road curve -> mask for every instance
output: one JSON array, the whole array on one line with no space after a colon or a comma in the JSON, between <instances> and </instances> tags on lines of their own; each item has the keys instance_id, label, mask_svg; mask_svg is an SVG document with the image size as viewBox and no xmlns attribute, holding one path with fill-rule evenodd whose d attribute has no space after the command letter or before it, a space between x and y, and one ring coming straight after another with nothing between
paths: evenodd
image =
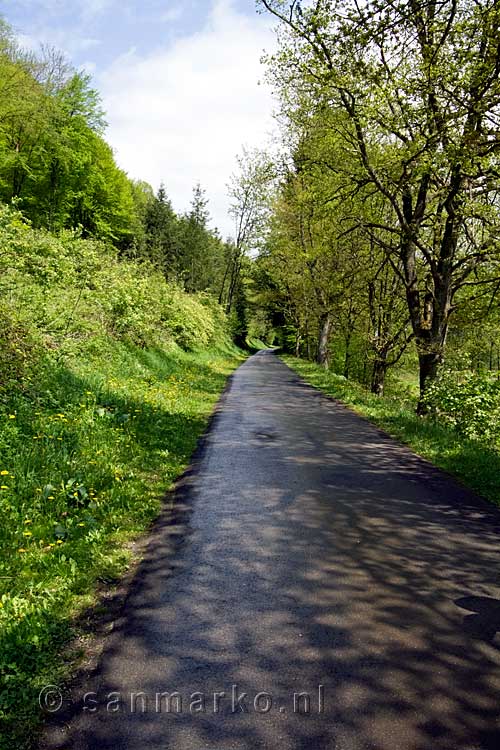
<instances>
[{"instance_id":1,"label":"road curve","mask_svg":"<svg viewBox=\"0 0 500 750\"><path fill-rule=\"evenodd\" d=\"M261 352L249 359L235 374L195 463L181 484L174 514L165 510L97 670L60 723L49 728L45 747L77 750L491 750L500 746L500 513L350 411L306 385L271 352Z\"/></svg>"}]
</instances>

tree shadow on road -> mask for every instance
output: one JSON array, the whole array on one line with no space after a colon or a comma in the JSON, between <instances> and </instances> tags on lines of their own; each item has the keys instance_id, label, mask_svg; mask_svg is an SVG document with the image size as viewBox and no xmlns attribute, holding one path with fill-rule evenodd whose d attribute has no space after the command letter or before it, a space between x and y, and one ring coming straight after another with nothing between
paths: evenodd
<instances>
[{"instance_id":1,"label":"tree shadow on road","mask_svg":"<svg viewBox=\"0 0 500 750\"><path fill-rule=\"evenodd\" d=\"M241 391L228 398L223 414L197 462L180 485L175 515L166 514L159 524L98 671L85 687L96 692L99 710L86 714L76 695L68 732L61 724L51 732L48 747L83 749L275 750L497 750L500 746L500 667L498 631L499 553L500 513L355 415L304 386L276 362L263 368L258 356L247 368ZM156 711L155 694L177 691L184 700L181 712ZM309 692L311 704L309 713L294 711L294 693ZM254 696L264 691L273 698L270 711L255 710ZM192 713L189 698L195 692L206 696L205 711ZM247 693L246 711L233 710L230 692ZM120 693L120 710L110 714L105 701L111 690ZM131 692L145 695L145 710L131 710ZM273 399L258 409L264 388L272 388ZM324 712L320 711L318 685L324 686ZM217 712L213 707L213 694L223 692Z\"/></svg>"}]
</instances>

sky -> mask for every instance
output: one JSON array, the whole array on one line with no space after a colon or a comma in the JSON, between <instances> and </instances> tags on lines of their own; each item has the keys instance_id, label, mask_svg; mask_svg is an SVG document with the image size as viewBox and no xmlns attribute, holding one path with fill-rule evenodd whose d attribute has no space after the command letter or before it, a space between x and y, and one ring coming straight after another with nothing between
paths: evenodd
<instances>
[{"instance_id":1,"label":"sky","mask_svg":"<svg viewBox=\"0 0 500 750\"><path fill-rule=\"evenodd\" d=\"M64 52L76 68L91 73L94 87L100 90L108 124L106 138L114 150L118 164L134 179L143 179L157 189L162 180L176 211L188 210L194 185L199 182L207 193L213 228L217 227L224 237L235 233L228 213L227 184L236 167L236 157L243 147L264 147L271 140L274 127L272 94L264 81L264 69L260 62L263 52L274 48L271 18L256 13L254 0L0 0L0 14L13 27L22 46L36 49L42 44L53 46Z\"/></svg>"}]
</instances>

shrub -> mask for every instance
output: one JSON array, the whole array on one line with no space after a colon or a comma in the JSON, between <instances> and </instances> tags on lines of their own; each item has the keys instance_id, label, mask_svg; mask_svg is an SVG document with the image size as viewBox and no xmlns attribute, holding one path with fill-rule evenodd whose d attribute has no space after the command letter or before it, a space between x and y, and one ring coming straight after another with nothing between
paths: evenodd
<instances>
[{"instance_id":1,"label":"shrub","mask_svg":"<svg viewBox=\"0 0 500 750\"><path fill-rule=\"evenodd\" d=\"M453 425L458 432L468 438L492 442L500 443L500 381L483 374L459 373L448 371L443 371L438 379L428 388L425 399L428 406L438 420Z\"/></svg>"},{"instance_id":2,"label":"shrub","mask_svg":"<svg viewBox=\"0 0 500 750\"><path fill-rule=\"evenodd\" d=\"M42 339L46 347L64 353L77 354L82 343L106 335L142 346L161 346L175 342L185 349L202 348L228 339L226 316L215 300L206 294L189 295L176 284L170 283L149 264L119 259L115 250L95 240L82 239L77 233L66 232L56 237L45 231L33 229L16 209L0 206L0 295L4 302L4 319L16 319L18 323L5 325L3 330L10 331L14 340L18 340L22 326L27 337ZM19 364L12 361L12 376L19 377Z\"/></svg>"}]
</instances>

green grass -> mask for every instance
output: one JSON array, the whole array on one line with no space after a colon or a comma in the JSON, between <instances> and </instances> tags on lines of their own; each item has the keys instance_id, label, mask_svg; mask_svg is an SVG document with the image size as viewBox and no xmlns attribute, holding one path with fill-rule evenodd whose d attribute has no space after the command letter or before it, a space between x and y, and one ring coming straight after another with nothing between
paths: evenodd
<instances>
[{"instance_id":1,"label":"green grass","mask_svg":"<svg viewBox=\"0 0 500 750\"><path fill-rule=\"evenodd\" d=\"M387 396L377 397L358 384L324 369L313 363L285 355L281 358L306 381L329 396L339 400L411 448L417 453L456 477L464 484L495 504L500 505L500 453L496 446L460 436L452 427L441 424L431 417L418 417L415 412L416 396L413 383L393 384Z\"/></svg>"},{"instance_id":2,"label":"green grass","mask_svg":"<svg viewBox=\"0 0 500 750\"><path fill-rule=\"evenodd\" d=\"M256 337L247 337L246 342L247 347L252 351L258 351L263 349L267 349L271 348L264 342L260 339Z\"/></svg>"},{"instance_id":3,"label":"green grass","mask_svg":"<svg viewBox=\"0 0 500 750\"><path fill-rule=\"evenodd\" d=\"M39 369L29 390L0 402L0 508L3 519L0 532L0 748L29 748L34 746L40 715L37 698L40 687L66 679L74 663L60 656L63 648L75 634L76 615L94 602L97 583L112 583L124 573L131 558L125 543L146 530L159 512L162 497L187 464L230 372L245 358L240 351L232 347L186 353L173 344L169 351L149 350L103 338L101 352L95 340L87 356L55 365L53 357Z\"/></svg>"}]
</instances>

